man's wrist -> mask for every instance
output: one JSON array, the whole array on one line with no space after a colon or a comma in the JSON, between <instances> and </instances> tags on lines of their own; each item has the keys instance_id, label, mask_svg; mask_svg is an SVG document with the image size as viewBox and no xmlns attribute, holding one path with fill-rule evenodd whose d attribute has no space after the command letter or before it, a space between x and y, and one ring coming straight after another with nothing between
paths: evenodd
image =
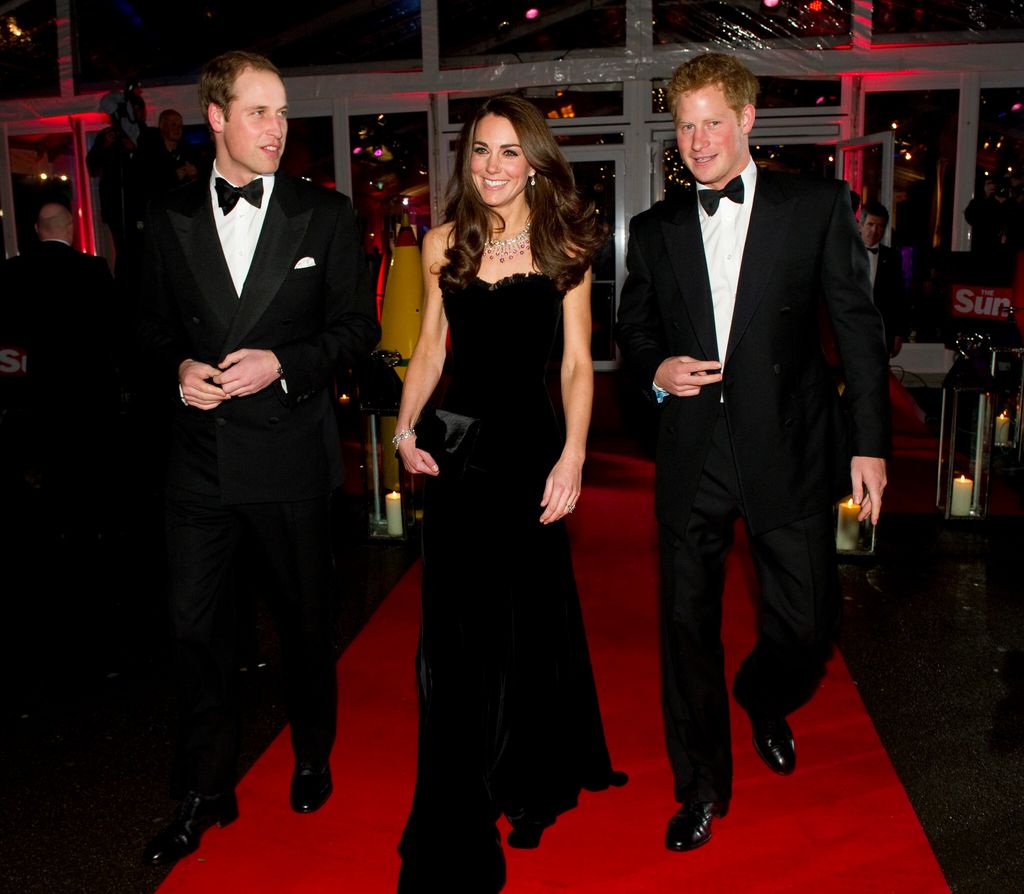
<instances>
[{"instance_id":1,"label":"man's wrist","mask_svg":"<svg viewBox=\"0 0 1024 894\"><path fill-rule=\"evenodd\" d=\"M283 364L274 352L270 351L270 353L276 368L277 380L286 395L288 392L288 388L285 371Z\"/></svg>"}]
</instances>

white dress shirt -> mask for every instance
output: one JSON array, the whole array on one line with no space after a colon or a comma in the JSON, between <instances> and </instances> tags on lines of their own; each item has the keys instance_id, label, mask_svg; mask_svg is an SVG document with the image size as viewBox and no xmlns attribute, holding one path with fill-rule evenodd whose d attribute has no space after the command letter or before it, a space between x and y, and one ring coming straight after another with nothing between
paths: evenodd
<instances>
[{"instance_id":1,"label":"white dress shirt","mask_svg":"<svg viewBox=\"0 0 1024 894\"><path fill-rule=\"evenodd\" d=\"M240 296L252 261L269 205L275 182L274 175L262 175L264 190L261 208L256 208L244 199L240 199L228 215L219 207L215 184L216 177L223 177L214 161L209 186L212 198L214 217L221 245L236 292L236 296ZM247 184L231 184L235 186L243 186Z\"/></svg>"},{"instance_id":2,"label":"white dress shirt","mask_svg":"<svg viewBox=\"0 0 1024 894\"><path fill-rule=\"evenodd\" d=\"M738 283L753 201L757 174L756 166L752 159L741 173L744 189L744 201L740 204L726 198L722 199L715 215L709 216L698 201L698 212L712 296L719 359L724 365L735 304Z\"/></svg>"},{"instance_id":3,"label":"white dress shirt","mask_svg":"<svg viewBox=\"0 0 1024 894\"><path fill-rule=\"evenodd\" d=\"M879 258L879 247L880 243L877 243L873 246L867 247L870 267L870 279L872 287L874 287L877 273Z\"/></svg>"}]
</instances>

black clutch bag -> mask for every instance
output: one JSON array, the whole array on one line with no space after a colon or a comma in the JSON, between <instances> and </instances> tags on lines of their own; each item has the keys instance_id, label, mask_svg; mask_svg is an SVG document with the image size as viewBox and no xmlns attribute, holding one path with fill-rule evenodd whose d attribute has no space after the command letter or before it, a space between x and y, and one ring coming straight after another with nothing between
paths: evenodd
<instances>
[{"instance_id":1,"label":"black clutch bag","mask_svg":"<svg viewBox=\"0 0 1024 894\"><path fill-rule=\"evenodd\" d=\"M415 425L417 447L429 453L435 461L441 474L451 479L462 477L470 463L479 430L480 420L475 418L443 410L426 407Z\"/></svg>"}]
</instances>

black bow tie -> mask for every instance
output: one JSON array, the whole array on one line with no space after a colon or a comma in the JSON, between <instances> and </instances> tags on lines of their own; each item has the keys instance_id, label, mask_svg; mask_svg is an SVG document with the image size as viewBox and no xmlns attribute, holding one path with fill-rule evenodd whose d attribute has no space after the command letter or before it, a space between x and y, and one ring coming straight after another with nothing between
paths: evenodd
<instances>
[{"instance_id":1,"label":"black bow tie","mask_svg":"<svg viewBox=\"0 0 1024 894\"><path fill-rule=\"evenodd\" d=\"M227 214L233 210L240 198L244 198L248 203L257 208L261 207L263 195L263 177L257 177L243 187L236 187L221 177L215 177L215 189L217 193L219 206Z\"/></svg>"},{"instance_id":2,"label":"black bow tie","mask_svg":"<svg viewBox=\"0 0 1024 894\"><path fill-rule=\"evenodd\" d=\"M701 204L708 215L712 216L717 212L721 199L725 197L738 204L742 204L744 200L744 187L741 176L735 176L722 190L708 189L699 189L697 194Z\"/></svg>"},{"instance_id":3,"label":"black bow tie","mask_svg":"<svg viewBox=\"0 0 1024 894\"><path fill-rule=\"evenodd\" d=\"M870 247L866 246L867 250L869 253L877 255L879 251L879 247L876 245L877 246Z\"/></svg>"}]
</instances>

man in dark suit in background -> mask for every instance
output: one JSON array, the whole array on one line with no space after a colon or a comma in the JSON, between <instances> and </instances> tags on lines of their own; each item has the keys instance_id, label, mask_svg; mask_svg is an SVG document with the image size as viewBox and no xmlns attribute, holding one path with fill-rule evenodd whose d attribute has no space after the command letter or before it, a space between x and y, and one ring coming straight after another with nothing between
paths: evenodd
<instances>
[{"instance_id":1,"label":"man in dark suit in background","mask_svg":"<svg viewBox=\"0 0 1024 894\"><path fill-rule=\"evenodd\" d=\"M98 502L108 481L102 470L109 459L109 440L118 409L119 392L114 357L114 283L106 260L74 250L74 219L70 209L59 203L46 203L39 209L35 227L40 242L2 264L1 277L5 320L11 327L3 338L17 340L24 353L22 375L10 383L21 386L18 431L6 435L19 441L20 471L44 491L53 526L61 536L96 534L102 509ZM81 358L84 350L89 358L90 370L87 387L81 380Z\"/></svg>"},{"instance_id":2,"label":"man in dark suit in background","mask_svg":"<svg viewBox=\"0 0 1024 894\"><path fill-rule=\"evenodd\" d=\"M734 681L734 695L750 717L756 751L774 772L788 775L795 767L795 744L785 716L809 698L821 676L840 617L832 515L843 439L839 396L820 349L818 305L825 302L844 368L852 447L844 483L874 522L881 508L888 435L886 360L881 321L872 304L867 265L844 182L806 179L755 168L747 143L755 118L756 79L736 58L708 53L680 66L668 87L679 149L699 188L674 202L661 202L632 220L617 334L624 355L662 405L657 453L655 507L659 522L663 586L662 619L663 703L668 748L680 809L669 821L665 844L672 850L691 850L709 841L713 818L726 815L731 797L732 775L728 698L720 634L724 567L736 517L744 517L761 589L760 634Z\"/></svg>"},{"instance_id":3,"label":"man in dark suit in background","mask_svg":"<svg viewBox=\"0 0 1024 894\"><path fill-rule=\"evenodd\" d=\"M335 369L361 359L380 338L352 206L346 197L276 172L286 145L287 99L281 75L267 58L231 51L208 63L201 77L198 94L215 142L214 173L153 203L147 216L140 333L144 354L161 366L166 394L175 401L166 492L166 517L173 625L182 716L174 786L184 797L177 818L147 846L144 857L149 863L170 863L195 850L206 827L230 822L238 815L234 793L237 734L231 562L243 531L257 538L276 584L276 613L284 660L295 767L289 799L296 812L316 811L332 793L329 759L336 726L336 688L328 498L341 479L340 454L331 391Z\"/></svg>"},{"instance_id":4,"label":"man in dark suit in background","mask_svg":"<svg viewBox=\"0 0 1024 894\"><path fill-rule=\"evenodd\" d=\"M874 302L883 320L887 349L891 358L899 354L908 329L908 317L905 290L900 257L897 251L881 243L889 221L889 210L880 203L871 201L864 204L860 215L858 228L869 255L870 272Z\"/></svg>"}]
</instances>

